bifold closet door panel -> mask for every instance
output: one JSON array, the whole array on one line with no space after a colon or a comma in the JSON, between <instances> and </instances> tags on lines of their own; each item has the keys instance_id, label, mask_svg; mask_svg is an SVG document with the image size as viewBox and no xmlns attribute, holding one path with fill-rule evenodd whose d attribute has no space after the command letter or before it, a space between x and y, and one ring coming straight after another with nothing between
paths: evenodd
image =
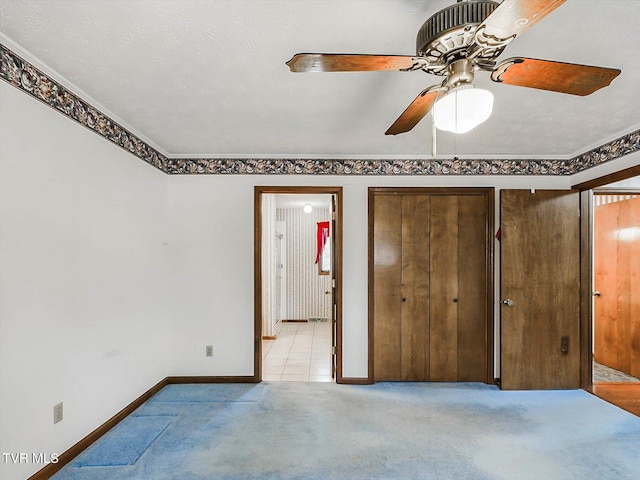
<instances>
[{"instance_id":1,"label":"bifold closet door panel","mask_svg":"<svg viewBox=\"0 0 640 480\"><path fill-rule=\"evenodd\" d=\"M429 239L429 223L430 197L425 195L403 195L402 200L402 264L401 303L401 381L425 381L429 379Z\"/></svg>"},{"instance_id":2,"label":"bifold closet door panel","mask_svg":"<svg viewBox=\"0 0 640 480\"><path fill-rule=\"evenodd\" d=\"M459 197L458 210L459 215L458 230L458 257L459 261L458 280L458 328L457 332L458 350L458 370L457 381L485 381L487 359L486 354L487 280L488 204L485 196L468 195Z\"/></svg>"},{"instance_id":3,"label":"bifold closet door panel","mask_svg":"<svg viewBox=\"0 0 640 480\"><path fill-rule=\"evenodd\" d=\"M430 326L430 371L429 380L434 381L456 381L458 369L457 361L458 353L458 327L457 323L458 311L458 243L459 239L458 226L458 197L453 195L441 196L434 195L431 199L430 234L430 269L432 273L430 280L430 306L429 310Z\"/></svg>"},{"instance_id":4,"label":"bifold closet door panel","mask_svg":"<svg viewBox=\"0 0 640 480\"><path fill-rule=\"evenodd\" d=\"M373 252L374 260L373 277L375 293L374 298L374 377L376 381L397 380L401 379L401 313L402 249L402 196L377 195L374 202L374 239Z\"/></svg>"}]
</instances>

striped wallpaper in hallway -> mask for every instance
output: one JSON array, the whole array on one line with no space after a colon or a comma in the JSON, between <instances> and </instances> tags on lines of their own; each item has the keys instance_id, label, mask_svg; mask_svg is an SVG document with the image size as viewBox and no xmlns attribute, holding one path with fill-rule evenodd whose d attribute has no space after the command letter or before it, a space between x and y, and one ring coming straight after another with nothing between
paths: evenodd
<instances>
[{"instance_id":1,"label":"striped wallpaper in hallway","mask_svg":"<svg viewBox=\"0 0 640 480\"><path fill-rule=\"evenodd\" d=\"M285 278L286 300L285 310L287 319L307 319L311 317L329 317L330 311L330 295L324 293L330 290L330 275L318 275L318 266L314 263L316 252L316 234L317 222L330 220L330 208L314 208L310 214L305 214L301 208L277 209L276 215L277 221L284 221L286 226L284 240L286 244Z\"/></svg>"}]
</instances>

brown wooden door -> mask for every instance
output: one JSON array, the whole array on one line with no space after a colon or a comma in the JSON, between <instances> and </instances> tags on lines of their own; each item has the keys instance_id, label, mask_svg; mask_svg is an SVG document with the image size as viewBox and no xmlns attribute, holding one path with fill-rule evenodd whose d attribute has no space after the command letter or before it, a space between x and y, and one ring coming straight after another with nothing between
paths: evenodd
<instances>
[{"instance_id":1,"label":"brown wooden door","mask_svg":"<svg viewBox=\"0 0 640 480\"><path fill-rule=\"evenodd\" d=\"M429 371L428 305L428 287L429 197L390 195L377 197L375 201L374 246L374 282L375 286L374 307L376 320L374 324L375 354L375 381L394 380L417 381L428 379Z\"/></svg>"},{"instance_id":2,"label":"brown wooden door","mask_svg":"<svg viewBox=\"0 0 640 480\"><path fill-rule=\"evenodd\" d=\"M579 226L579 194L574 191L556 191L502 190L501 195L501 368L502 389L563 389L580 387L580 340L580 308L579 257L580 249Z\"/></svg>"},{"instance_id":3,"label":"brown wooden door","mask_svg":"<svg viewBox=\"0 0 640 480\"><path fill-rule=\"evenodd\" d=\"M487 295L487 235L488 209L486 197L482 195L445 195L411 193L399 194L375 194L373 204L373 292L374 379L378 381L389 380L416 381L485 381L487 369L486 355Z\"/></svg>"},{"instance_id":4,"label":"brown wooden door","mask_svg":"<svg viewBox=\"0 0 640 480\"><path fill-rule=\"evenodd\" d=\"M485 355L486 348L487 298L487 213L487 203L481 195L432 195L431 200L430 231L430 305L429 311L430 325L430 381L485 381L487 367Z\"/></svg>"},{"instance_id":5,"label":"brown wooden door","mask_svg":"<svg viewBox=\"0 0 640 480\"><path fill-rule=\"evenodd\" d=\"M373 213L375 220L373 224L373 283L374 287L373 298L373 321L375 381L398 380L402 378L400 357L401 351L401 317L402 249L402 196L375 196L373 206Z\"/></svg>"},{"instance_id":6,"label":"brown wooden door","mask_svg":"<svg viewBox=\"0 0 640 480\"><path fill-rule=\"evenodd\" d=\"M597 293L594 299L594 360L602 364L636 377L640 377L640 287L640 196L622 195L596 195L597 202L594 208L594 287Z\"/></svg>"}]
</instances>

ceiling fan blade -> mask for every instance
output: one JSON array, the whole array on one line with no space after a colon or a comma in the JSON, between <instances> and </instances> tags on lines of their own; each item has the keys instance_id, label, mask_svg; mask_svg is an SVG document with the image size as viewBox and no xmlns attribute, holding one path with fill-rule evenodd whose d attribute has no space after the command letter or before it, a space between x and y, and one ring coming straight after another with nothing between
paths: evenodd
<instances>
[{"instance_id":1,"label":"ceiling fan blade","mask_svg":"<svg viewBox=\"0 0 640 480\"><path fill-rule=\"evenodd\" d=\"M441 86L431 86L420 93L385 133L385 135L395 135L409 131L429 112L441 93L445 92L447 89Z\"/></svg>"},{"instance_id":2,"label":"ceiling fan blade","mask_svg":"<svg viewBox=\"0 0 640 480\"><path fill-rule=\"evenodd\" d=\"M502 45L510 41L527 30L567 0L504 0L479 26L476 31L476 41L480 47Z\"/></svg>"},{"instance_id":3,"label":"ceiling fan blade","mask_svg":"<svg viewBox=\"0 0 640 480\"><path fill-rule=\"evenodd\" d=\"M586 96L608 85L620 74L621 70L608 68L527 58L510 58L499 64L491 74L491 79L496 82L581 96Z\"/></svg>"},{"instance_id":4,"label":"ceiling fan blade","mask_svg":"<svg viewBox=\"0 0 640 480\"><path fill-rule=\"evenodd\" d=\"M361 71L374 71L397 70L409 69L415 65L414 57L410 56L392 55L336 54L308 53L298 53L293 56L292 59L286 62L292 72L316 72Z\"/></svg>"}]
</instances>

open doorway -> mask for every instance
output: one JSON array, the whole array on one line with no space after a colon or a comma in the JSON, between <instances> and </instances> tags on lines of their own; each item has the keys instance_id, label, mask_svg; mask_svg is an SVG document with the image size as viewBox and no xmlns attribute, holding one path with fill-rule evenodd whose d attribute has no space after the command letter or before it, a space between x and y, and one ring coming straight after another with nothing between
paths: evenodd
<instances>
[{"instance_id":1,"label":"open doorway","mask_svg":"<svg viewBox=\"0 0 640 480\"><path fill-rule=\"evenodd\" d=\"M637 280L640 269L640 202L640 177L635 176L640 170L639 166L576 186L582 193L584 211L589 211L589 215L584 215L583 230L589 240L582 245L585 270L589 275L581 280L592 288L583 290L588 296L588 300L584 296L584 310L587 314L583 330L586 367L583 384L586 389L595 395L632 413L640 416L640 341L640 325L637 299L640 295L640 285Z\"/></svg>"},{"instance_id":2,"label":"open doorway","mask_svg":"<svg viewBox=\"0 0 640 480\"><path fill-rule=\"evenodd\" d=\"M640 275L640 176L593 189L593 384L606 384L640 383L640 308L637 300L640 296L640 284L637 279Z\"/></svg>"},{"instance_id":3,"label":"open doorway","mask_svg":"<svg viewBox=\"0 0 640 480\"><path fill-rule=\"evenodd\" d=\"M341 187L255 187L255 196L255 363L256 381L341 381L341 240L342 236L340 217Z\"/></svg>"}]
</instances>

